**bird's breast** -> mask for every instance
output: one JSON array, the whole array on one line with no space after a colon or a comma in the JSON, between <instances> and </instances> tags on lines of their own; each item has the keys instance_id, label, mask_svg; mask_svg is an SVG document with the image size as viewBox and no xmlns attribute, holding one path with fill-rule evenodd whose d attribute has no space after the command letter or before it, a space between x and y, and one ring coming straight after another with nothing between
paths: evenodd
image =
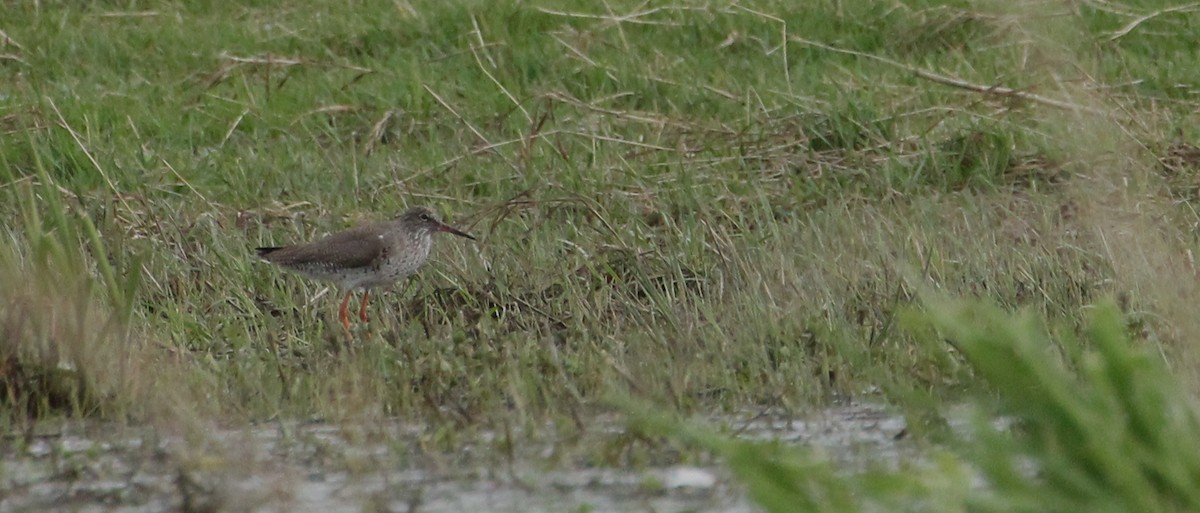
<instances>
[{"instance_id":1,"label":"bird's breast","mask_svg":"<svg viewBox=\"0 0 1200 513\"><path fill-rule=\"evenodd\" d=\"M393 281L414 273L424 265L430 253L431 245L431 240L427 238L423 240L419 239L414 241L410 240L408 244L400 244L390 250L384 261L381 269L388 278Z\"/></svg>"}]
</instances>

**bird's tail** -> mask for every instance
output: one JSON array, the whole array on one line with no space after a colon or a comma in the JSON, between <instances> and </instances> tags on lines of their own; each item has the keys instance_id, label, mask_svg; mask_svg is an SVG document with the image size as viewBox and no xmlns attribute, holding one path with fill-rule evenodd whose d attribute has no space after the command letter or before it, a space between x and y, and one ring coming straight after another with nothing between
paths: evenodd
<instances>
[{"instance_id":1,"label":"bird's tail","mask_svg":"<svg viewBox=\"0 0 1200 513\"><path fill-rule=\"evenodd\" d=\"M279 247L259 247L255 249L259 257L266 258L272 253L281 249L283 249Z\"/></svg>"}]
</instances>

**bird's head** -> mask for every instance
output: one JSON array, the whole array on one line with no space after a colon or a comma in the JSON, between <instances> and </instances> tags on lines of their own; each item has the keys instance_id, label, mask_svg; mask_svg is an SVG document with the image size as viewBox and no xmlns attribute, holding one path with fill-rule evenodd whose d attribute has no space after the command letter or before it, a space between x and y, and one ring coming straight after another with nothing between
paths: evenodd
<instances>
[{"instance_id":1,"label":"bird's head","mask_svg":"<svg viewBox=\"0 0 1200 513\"><path fill-rule=\"evenodd\" d=\"M398 217L398 221L403 225L415 231L424 231L430 233L445 232L470 239L475 241L475 238L469 234L446 224L440 221L435 213L429 209L424 207L414 207L407 210Z\"/></svg>"}]
</instances>

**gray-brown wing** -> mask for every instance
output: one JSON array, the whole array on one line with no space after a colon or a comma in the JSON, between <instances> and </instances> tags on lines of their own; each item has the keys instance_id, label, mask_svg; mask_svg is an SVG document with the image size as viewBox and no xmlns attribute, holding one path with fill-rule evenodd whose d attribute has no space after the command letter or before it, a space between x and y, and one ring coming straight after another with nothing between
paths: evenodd
<instances>
[{"instance_id":1,"label":"gray-brown wing","mask_svg":"<svg viewBox=\"0 0 1200 513\"><path fill-rule=\"evenodd\" d=\"M311 243L289 246L264 254L264 258L271 262L288 267L312 267L328 269L351 269L371 266L386 254L387 246L380 236L383 232L377 225L366 225L335 233Z\"/></svg>"}]
</instances>

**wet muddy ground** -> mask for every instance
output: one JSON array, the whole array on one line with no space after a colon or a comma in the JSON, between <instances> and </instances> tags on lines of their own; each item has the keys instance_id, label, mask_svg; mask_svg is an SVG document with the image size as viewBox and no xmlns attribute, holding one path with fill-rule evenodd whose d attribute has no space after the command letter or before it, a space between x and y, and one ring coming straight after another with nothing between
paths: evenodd
<instances>
[{"instance_id":1,"label":"wet muddy ground","mask_svg":"<svg viewBox=\"0 0 1200 513\"><path fill-rule=\"evenodd\" d=\"M106 429L100 426L66 428L30 437L7 435L0 462L0 513L44 511L189 512L331 512L342 511L449 512L472 511L513 512L729 512L756 511L715 460L697 464L643 462L627 468L600 467L574 457L556 457L554 446L520 448L507 457L491 446L465 446L454 454L420 449L429 439L420 427L398 421L393 426L350 426L321 423L277 423L236 430L218 430L190 436L167 436L139 428ZM715 420L740 437L779 440L815 448L847 471L877 464L890 465L915 456L915 449L901 435L905 427L903 418L883 408L869 405L843 405L798 419L766 411ZM621 437L621 426L603 419L596 421L610 437Z\"/></svg>"}]
</instances>

